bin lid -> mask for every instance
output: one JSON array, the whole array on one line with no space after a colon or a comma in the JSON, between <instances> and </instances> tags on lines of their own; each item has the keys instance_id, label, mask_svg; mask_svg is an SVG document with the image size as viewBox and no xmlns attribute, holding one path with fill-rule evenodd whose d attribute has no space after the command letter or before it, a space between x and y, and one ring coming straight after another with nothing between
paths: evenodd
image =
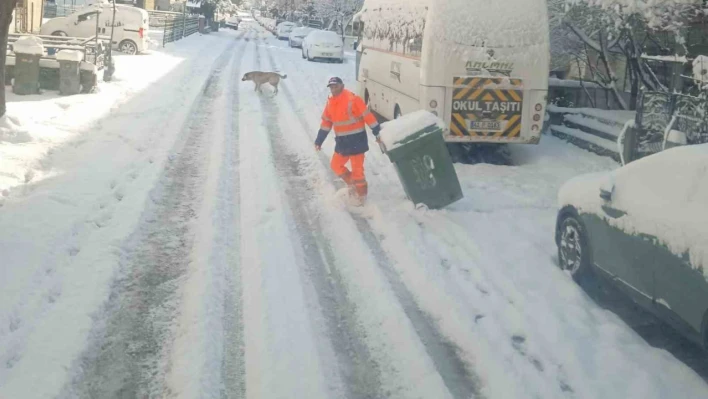
<instances>
[{"instance_id":1,"label":"bin lid","mask_svg":"<svg viewBox=\"0 0 708 399\"><path fill-rule=\"evenodd\" d=\"M389 152L390 151L407 144L415 141L429 134L435 133L444 129L444 122L439 118L433 114L424 110L420 110L383 124L382 126L381 137Z\"/></svg>"}]
</instances>

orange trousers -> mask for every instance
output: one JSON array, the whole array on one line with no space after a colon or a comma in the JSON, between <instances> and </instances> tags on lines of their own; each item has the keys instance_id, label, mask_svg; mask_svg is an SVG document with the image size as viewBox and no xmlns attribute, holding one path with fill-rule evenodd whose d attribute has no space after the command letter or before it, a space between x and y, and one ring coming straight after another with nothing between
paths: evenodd
<instances>
[{"instance_id":1,"label":"orange trousers","mask_svg":"<svg viewBox=\"0 0 708 399\"><path fill-rule=\"evenodd\" d=\"M368 191L368 187L364 173L365 153L348 156L335 152L331 161L331 167L335 174L341 178L349 186L353 186L357 194L361 197L366 197ZM347 163L351 163L352 170L350 171L346 166Z\"/></svg>"}]
</instances>

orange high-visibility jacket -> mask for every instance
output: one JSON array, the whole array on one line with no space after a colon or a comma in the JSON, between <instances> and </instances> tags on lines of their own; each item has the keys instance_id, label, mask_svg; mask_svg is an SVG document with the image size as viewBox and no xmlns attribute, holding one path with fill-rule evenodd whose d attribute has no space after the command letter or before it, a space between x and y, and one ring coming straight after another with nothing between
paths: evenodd
<instances>
[{"instance_id":1,"label":"orange high-visibility jacket","mask_svg":"<svg viewBox=\"0 0 708 399\"><path fill-rule=\"evenodd\" d=\"M376 137L379 133L380 127L375 117L370 111L362 99L348 90L344 90L340 95L330 97L323 113L321 127L315 144L321 146L329 132L334 129L336 137L336 144L335 151L343 155L354 155L368 151L368 140L366 135L365 124L369 125Z\"/></svg>"}]
</instances>

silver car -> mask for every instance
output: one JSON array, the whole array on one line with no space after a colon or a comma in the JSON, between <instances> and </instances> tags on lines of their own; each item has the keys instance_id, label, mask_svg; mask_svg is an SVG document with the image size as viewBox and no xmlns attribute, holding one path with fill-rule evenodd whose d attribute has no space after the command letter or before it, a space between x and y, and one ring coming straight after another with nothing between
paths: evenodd
<instances>
[{"instance_id":1,"label":"silver car","mask_svg":"<svg viewBox=\"0 0 708 399\"><path fill-rule=\"evenodd\" d=\"M289 36L289 47L296 48L302 48L303 41L308 34L316 29L311 28L307 27L301 27L293 29Z\"/></svg>"}]
</instances>

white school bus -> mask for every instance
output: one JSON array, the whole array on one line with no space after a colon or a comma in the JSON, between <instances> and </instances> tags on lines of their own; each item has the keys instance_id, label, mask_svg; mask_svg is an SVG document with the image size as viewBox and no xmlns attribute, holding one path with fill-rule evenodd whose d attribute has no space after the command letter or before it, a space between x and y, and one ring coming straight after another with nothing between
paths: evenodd
<instances>
[{"instance_id":1,"label":"white school bus","mask_svg":"<svg viewBox=\"0 0 708 399\"><path fill-rule=\"evenodd\" d=\"M390 120L417 110L426 109L441 117L448 126L445 136L446 142L471 143L539 143L547 100L549 64L549 39L546 0L366 0L363 7L353 20L360 35L357 48L357 91L375 112Z\"/></svg>"}]
</instances>

